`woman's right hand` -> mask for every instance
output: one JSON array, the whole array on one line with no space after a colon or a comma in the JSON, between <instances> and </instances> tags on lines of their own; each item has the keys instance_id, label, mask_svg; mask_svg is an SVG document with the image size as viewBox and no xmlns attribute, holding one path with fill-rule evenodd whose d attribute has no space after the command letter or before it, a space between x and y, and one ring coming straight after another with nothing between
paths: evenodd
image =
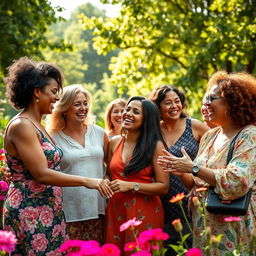
<instances>
[{"instance_id":1,"label":"woman's right hand","mask_svg":"<svg viewBox=\"0 0 256 256\"><path fill-rule=\"evenodd\" d=\"M111 188L110 185L110 180L108 179L102 179L99 183L97 188L101 195L102 196L106 196L108 198L112 197L114 193Z\"/></svg>"}]
</instances>

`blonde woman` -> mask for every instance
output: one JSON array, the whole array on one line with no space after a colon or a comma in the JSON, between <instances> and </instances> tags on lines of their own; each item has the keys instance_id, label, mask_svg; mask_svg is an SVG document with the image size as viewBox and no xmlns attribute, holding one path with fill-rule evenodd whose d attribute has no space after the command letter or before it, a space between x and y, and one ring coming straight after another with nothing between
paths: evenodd
<instances>
[{"instance_id":1,"label":"blonde woman","mask_svg":"<svg viewBox=\"0 0 256 256\"><path fill-rule=\"evenodd\" d=\"M104 160L106 155L108 143L108 137L102 128L92 123L90 118L91 102L91 96L89 92L80 85L72 85L64 88L63 95L55 106L54 110L47 124L49 132L62 150L64 155L61 167L62 172L70 174L74 174L86 177L102 179L104 171ZM96 240L101 243L103 240L103 232L105 209L105 199L101 197L98 191L89 189L68 187L63 189L64 212L66 219L69 235L71 239L88 240Z\"/></svg>"},{"instance_id":2,"label":"blonde woman","mask_svg":"<svg viewBox=\"0 0 256 256\"><path fill-rule=\"evenodd\" d=\"M119 135L121 134L122 120L122 114L125 108L126 102L127 101L121 98L118 98L109 103L106 109L105 116L105 129L107 133L110 138L114 136Z\"/></svg>"}]
</instances>

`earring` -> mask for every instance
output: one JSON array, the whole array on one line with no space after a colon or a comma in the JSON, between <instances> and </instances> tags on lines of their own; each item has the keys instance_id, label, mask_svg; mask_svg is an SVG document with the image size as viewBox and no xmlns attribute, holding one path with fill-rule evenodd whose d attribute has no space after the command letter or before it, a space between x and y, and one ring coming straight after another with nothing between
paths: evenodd
<instances>
[{"instance_id":1,"label":"earring","mask_svg":"<svg viewBox=\"0 0 256 256\"><path fill-rule=\"evenodd\" d=\"M36 98L36 103L39 103L39 98Z\"/></svg>"}]
</instances>

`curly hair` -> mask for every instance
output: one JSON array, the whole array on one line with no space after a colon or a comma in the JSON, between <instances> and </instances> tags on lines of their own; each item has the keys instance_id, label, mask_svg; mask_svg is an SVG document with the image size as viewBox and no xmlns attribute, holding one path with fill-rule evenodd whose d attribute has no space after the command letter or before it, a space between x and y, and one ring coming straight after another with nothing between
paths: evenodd
<instances>
[{"instance_id":1,"label":"curly hair","mask_svg":"<svg viewBox=\"0 0 256 256\"><path fill-rule=\"evenodd\" d=\"M105 113L105 128L107 132L113 132L114 130L114 126L112 122L111 121L111 114L113 110L115 105L122 105L120 106L125 107L127 101L125 99L119 98L117 99L116 99L110 102L107 106Z\"/></svg>"},{"instance_id":2,"label":"curly hair","mask_svg":"<svg viewBox=\"0 0 256 256\"><path fill-rule=\"evenodd\" d=\"M171 91L175 92L178 96L181 102L183 111L187 106L186 103L186 98L184 93L177 88L169 85L163 85L162 87L156 88L152 91L150 96L149 99L155 103L159 109L160 111L160 106L161 102L165 99L167 93ZM187 113L186 115L182 110L180 117L181 118L187 117Z\"/></svg>"},{"instance_id":3,"label":"curly hair","mask_svg":"<svg viewBox=\"0 0 256 256\"><path fill-rule=\"evenodd\" d=\"M27 108L31 102L33 97L34 89L39 87L42 91L45 86L49 84L49 79L54 79L58 83L60 91L62 89L63 77L61 72L58 67L53 64L42 62L37 62L32 60L27 57L22 57L19 59L14 61L12 65L7 68L8 72L4 80L7 86L6 95L9 101L14 108L19 109Z\"/></svg>"},{"instance_id":4,"label":"curly hair","mask_svg":"<svg viewBox=\"0 0 256 256\"><path fill-rule=\"evenodd\" d=\"M229 116L234 123L235 124L240 127L256 123L256 79L254 76L244 72L232 73L229 74L225 71L218 71L213 74L208 82L207 87L208 92L214 85L218 86L221 94L225 99L228 105L228 112Z\"/></svg>"}]
</instances>

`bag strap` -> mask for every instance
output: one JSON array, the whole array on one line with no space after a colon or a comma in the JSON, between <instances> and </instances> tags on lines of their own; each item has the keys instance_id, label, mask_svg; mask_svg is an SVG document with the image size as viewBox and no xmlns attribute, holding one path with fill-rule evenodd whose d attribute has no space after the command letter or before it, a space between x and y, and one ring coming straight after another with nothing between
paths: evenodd
<instances>
[{"instance_id":1,"label":"bag strap","mask_svg":"<svg viewBox=\"0 0 256 256\"><path fill-rule=\"evenodd\" d=\"M241 132L243 130L240 130L232 140L230 146L228 153L227 160L227 166L228 164L232 158L234 149L234 146L237 138Z\"/></svg>"}]
</instances>

